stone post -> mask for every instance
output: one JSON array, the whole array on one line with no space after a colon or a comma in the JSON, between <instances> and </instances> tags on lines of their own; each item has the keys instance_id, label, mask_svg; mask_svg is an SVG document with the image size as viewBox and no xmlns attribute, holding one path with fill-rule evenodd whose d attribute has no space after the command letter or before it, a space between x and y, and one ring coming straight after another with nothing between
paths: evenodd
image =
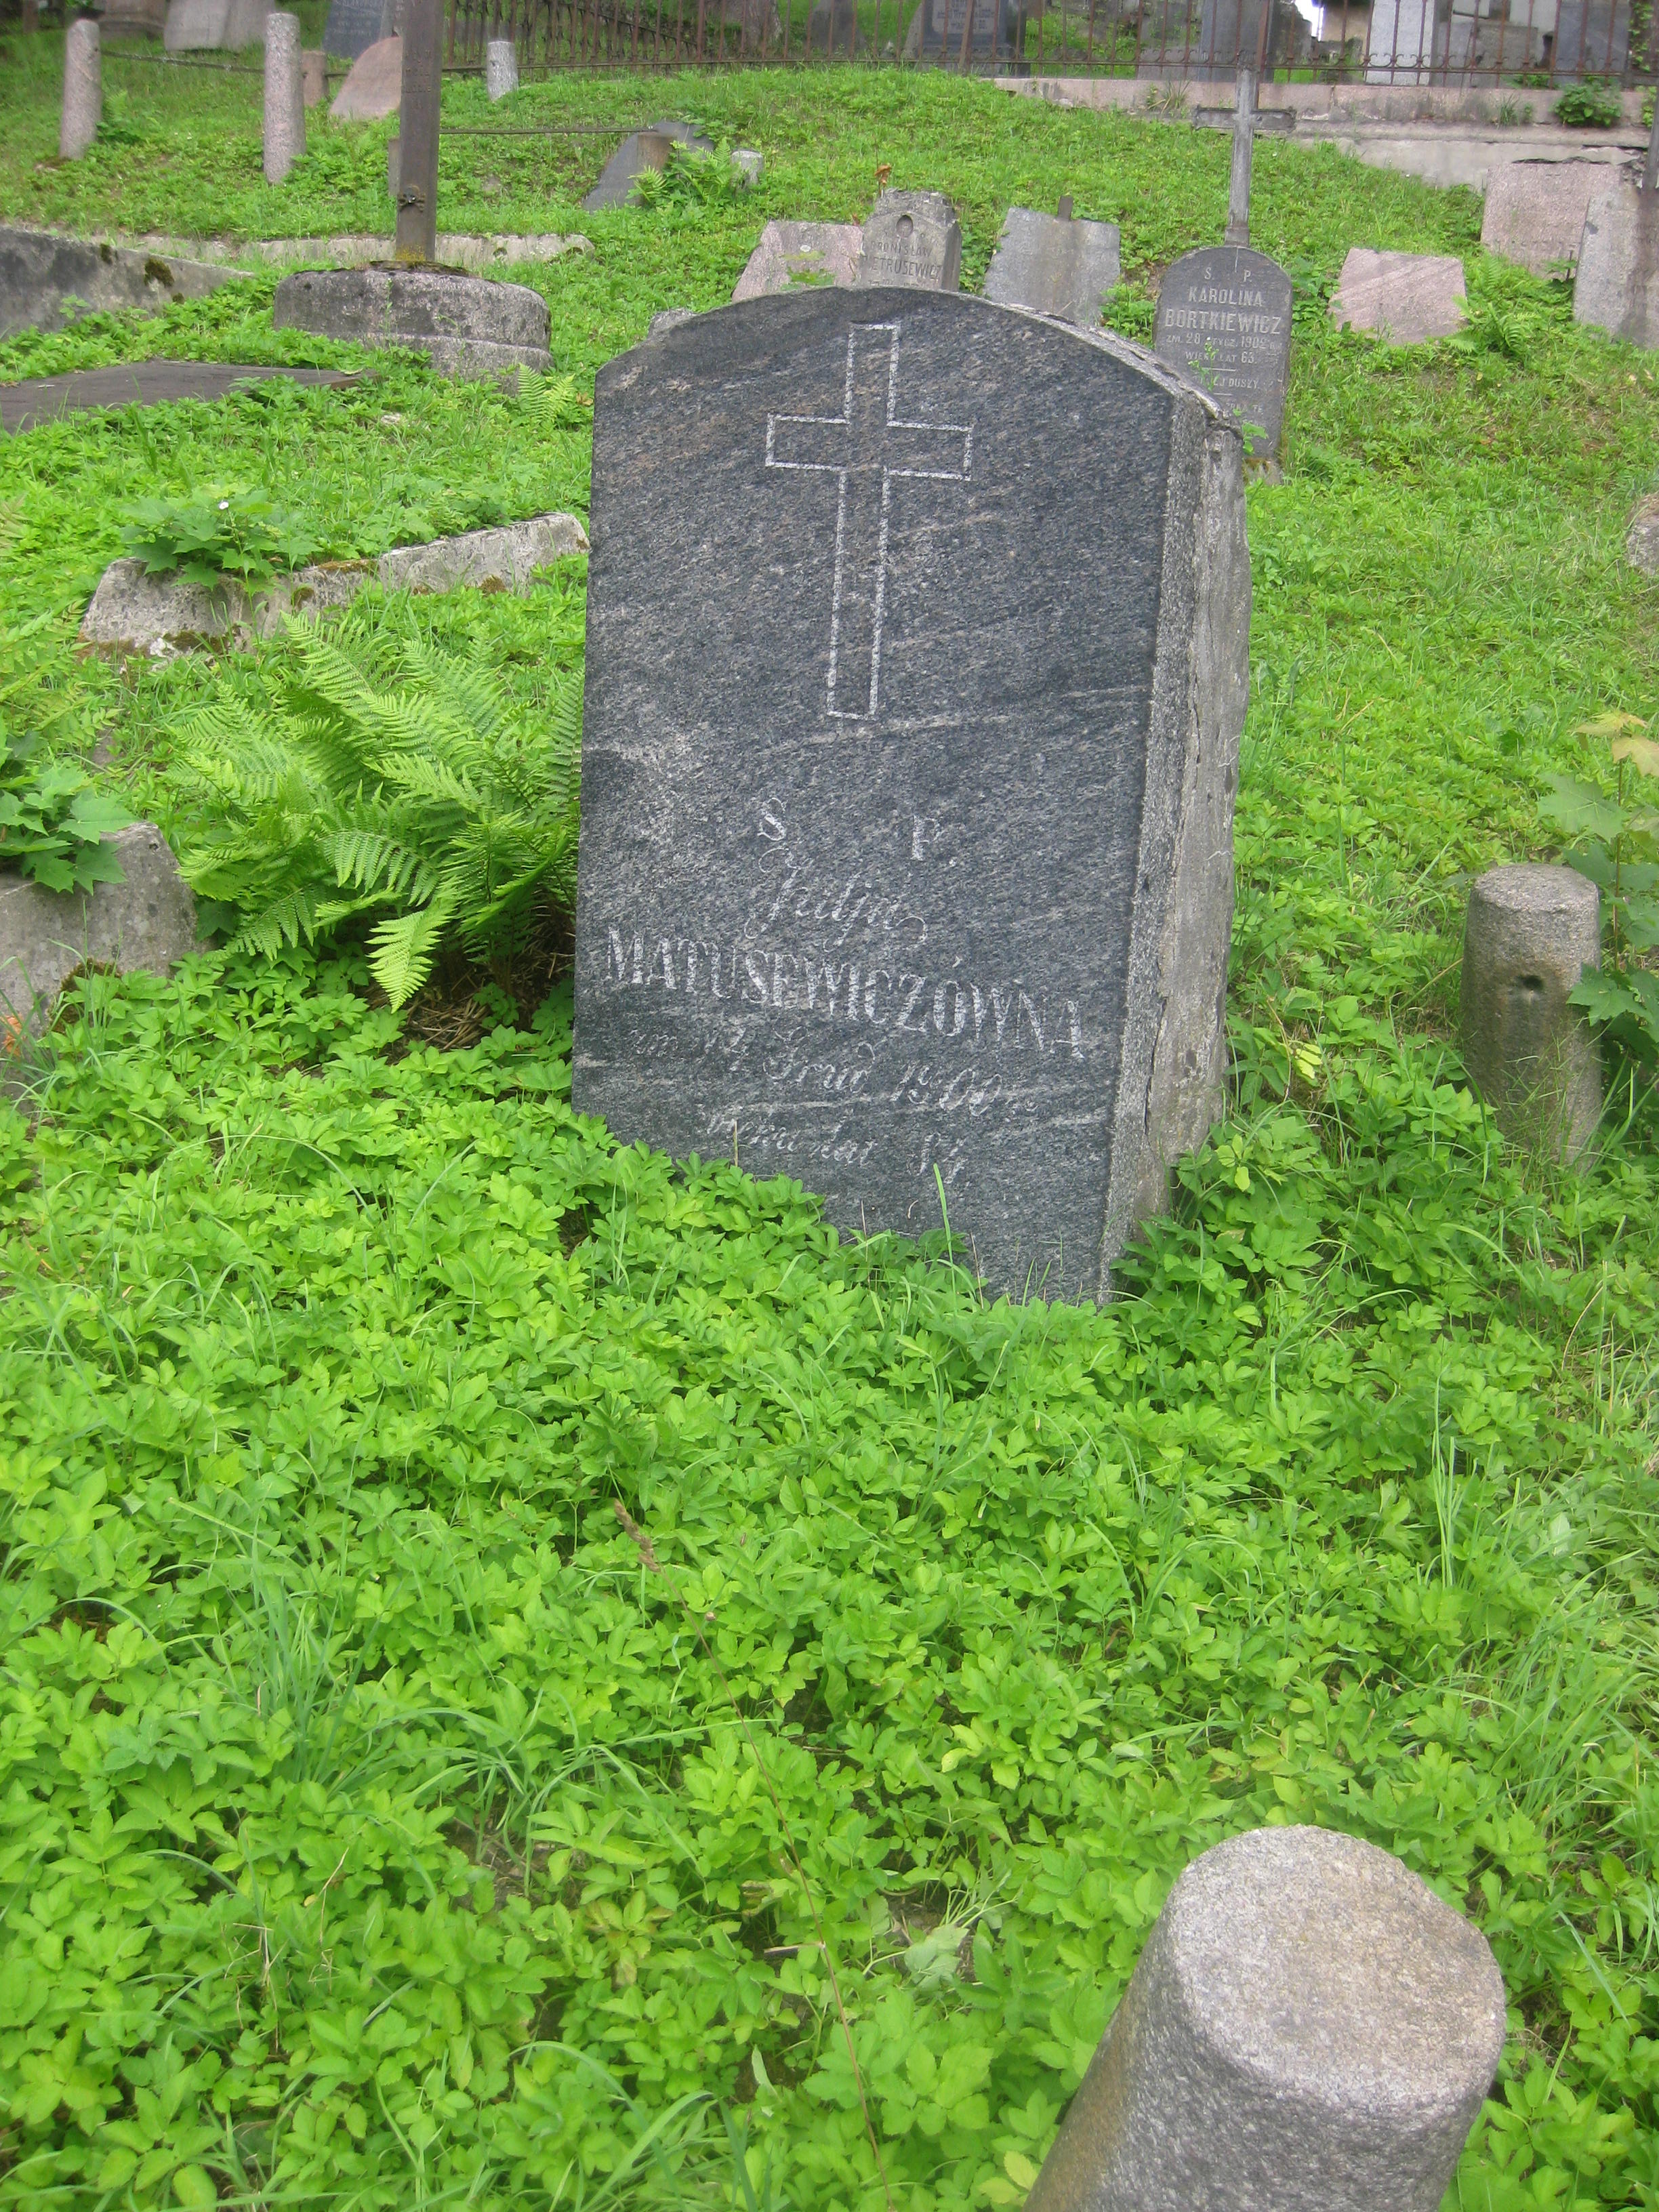
<instances>
[{"instance_id":1,"label":"stone post","mask_svg":"<svg viewBox=\"0 0 1659 2212\"><path fill-rule=\"evenodd\" d=\"M1656 94L1654 119L1645 160L1644 180L1644 187L1649 192L1659 192L1659 95Z\"/></svg>"},{"instance_id":2,"label":"stone post","mask_svg":"<svg viewBox=\"0 0 1659 2212\"><path fill-rule=\"evenodd\" d=\"M326 55L323 49L302 49L301 58L303 106L307 108L321 104L326 99Z\"/></svg>"},{"instance_id":3,"label":"stone post","mask_svg":"<svg viewBox=\"0 0 1659 2212\"><path fill-rule=\"evenodd\" d=\"M441 65L442 0L405 0L402 33L399 159L394 258L402 264L430 264L434 259Z\"/></svg>"},{"instance_id":4,"label":"stone post","mask_svg":"<svg viewBox=\"0 0 1659 2212\"><path fill-rule=\"evenodd\" d=\"M1543 1142L1568 1158L1575 1158L1593 1134L1603 1108L1598 1050L1583 1015L1566 1002L1586 968L1600 965L1600 895L1595 884L1569 866L1528 863L1494 867L1472 887L1467 916L1461 994L1463 1057L1470 1079L1507 1133L1523 1144Z\"/></svg>"},{"instance_id":5,"label":"stone post","mask_svg":"<svg viewBox=\"0 0 1659 2212\"><path fill-rule=\"evenodd\" d=\"M1358 1838L1310 1827L1255 1830L1231 1838L1192 1862L1176 1883L1029 2199L1025 2212L1437 2212L1494 2074L1506 2036L1504 1984L1485 1937L1394 1856Z\"/></svg>"},{"instance_id":6,"label":"stone post","mask_svg":"<svg viewBox=\"0 0 1659 2212\"><path fill-rule=\"evenodd\" d=\"M1256 84L1255 71L1243 67L1237 72L1228 220L1224 240L1228 246L1248 246Z\"/></svg>"},{"instance_id":7,"label":"stone post","mask_svg":"<svg viewBox=\"0 0 1659 2212\"><path fill-rule=\"evenodd\" d=\"M300 39L300 18L295 14L275 10L266 17L264 73L264 175L268 185L283 183L295 164L304 155L306 134Z\"/></svg>"},{"instance_id":8,"label":"stone post","mask_svg":"<svg viewBox=\"0 0 1659 2212\"><path fill-rule=\"evenodd\" d=\"M492 104L518 89L520 82L515 46L512 39L495 39L487 41L485 53L485 81L488 99Z\"/></svg>"},{"instance_id":9,"label":"stone post","mask_svg":"<svg viewBox=\"0 0 1659 2212\"><path fill-rule=\"evenodd\" d=\"M70 27L65 39L64 90L58 156L64 160L82 159L94 143L101 118L101 54L100 27L94 20L80 16Z\"/></svg>"}]
</instances>

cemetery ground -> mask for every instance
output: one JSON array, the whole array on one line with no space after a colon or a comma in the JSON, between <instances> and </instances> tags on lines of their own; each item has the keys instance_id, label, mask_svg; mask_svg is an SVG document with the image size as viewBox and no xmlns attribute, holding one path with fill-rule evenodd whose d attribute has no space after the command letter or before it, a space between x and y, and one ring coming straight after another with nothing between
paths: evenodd
<instances>
[{"instance_id":1,"label":"cemetery ground","mask_svg":"<svg viewBox=\"0 0 1659 2212\"><path fill-rule=\"evenodd\" d=\"M1251 704L1241 766L1229 1113L1099 1310L983 1300L946 1244L841 1243L797 1186L621 1149L568 1109L568 985L544 988L556 937L493 975L453 957L404 1014L372 988L361 942L201 957L169 980L82 976L20 1110L0 1109L5 1630L0 1688L0 2203L76 2205L1002 2207L1020 2202L1176 1871L1206 1844L1263 1821L1334 1825L1395 1850L1487 1932L1506 1978L1510 2047L1449 2202L1468 2212L1659 2203L1659 1784L1656 1106L1645 1075L1622 1063L1601 1139L1573 1169L1505 1143L1463 1082L1454 1040L1460 924L1474 873L1556 849L1538 814L1547 774L1610 775L1594 716L1659 708L1659 590L1622 562L1625 517L1653 477L1659 398L1653 359L1574 329L1567 292L1484 258L1475 200L1270 140L1257 146L1253 237L1297 283L1285 481L1251 487ZM509 396L270 326L270 276L151 319L106 317L0 346L6 379L164 353L364 368L361 382L66 419L0 444L0 701L9 727L41 729L189 852L210 805L192 719L276 698L301 647L116 665L74 653L75 624L137 499L263 486L319 554L342 556L585 501L593 374L663 307L721 303L768 216L857 220L890 180L952 196L975 289L1010 203L1119 220L1127 276L1108 319L1146 337L1157 270L1223 228L1226 140L1132 117L1060 112L941 76L836 72L529 87L494 112L469 82L445 88L446 123L637 123L675 112L767 157L757 195L580 216L610 139L444 140L443 228L584 232L592 250L526 272L550 302L556 375ZM144 70L85 161L54 161L58 42L43 33L0 58L0 201L11 221L249 239L386 228L385 129L324 126L284 190L260 184L258 79ZM482 657L526 724L554 714L581 666L580 562L532 595L360 600L343 649ZM1352 242L1463 256L1472 320L1456 340L1399 351L1329 329L1322 303Z\"/></svg>"}]
</instances>

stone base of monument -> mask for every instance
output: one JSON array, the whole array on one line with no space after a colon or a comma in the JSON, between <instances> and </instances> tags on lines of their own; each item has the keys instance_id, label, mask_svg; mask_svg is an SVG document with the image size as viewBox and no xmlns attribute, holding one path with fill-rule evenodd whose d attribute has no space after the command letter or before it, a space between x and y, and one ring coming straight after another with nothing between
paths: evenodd
<instances>
[{"instance_id":1,"label":"stone base of monument","mask_svg":"<svg viewBox=\"0 0 1659 2212\"><path fill-rule=\"evenodd\" d=\"M8 1056L15 1053L19 1042L43 1032L62 986L78 968L91 961L126 973L141 969L165 975L197 945L193 896L158 828L149 823L137 823L111 840L125 872L123 882L98 884L89 893L56 893L13 873L0 874L0 1018Z\"/></svg>"},{"instance_id":2,"label":"stone base of monument","mask_svg":"<svg viewBox=\"0 0 1659 2212\"><path fill-rule=\"evenodd\" d=\"M108 566L82 620L82 642L120 652L163 651L228 638L240 647L277 635L289 614L315 615L343 608L373 581L387 589L439 594L465 586L523 594L530 590L538 572L562 558L589 550L586 534L575 515L553 512L519 523L395 549L374 561L316 564L275 579L270 586L250 596L233 583L214 587L183 582L174 576L146 574L142 559L125 557Z\"/></svg>"},{"instance_id":3,"label":"stone base of monument","mask_svg":"<svg viewBox=\"0 0 1659 2212\"><path fill-rule=\"evenodd\" d=\"M404 267L383 264L363 269L297 272L277 285L273 310L274 327L300 329L373 347L402 347L424 351L445 376L502 380L523 368L544 372L550 367L549 308L540 295L529 288L434 267Z\"/></svg>"}]
</instances>

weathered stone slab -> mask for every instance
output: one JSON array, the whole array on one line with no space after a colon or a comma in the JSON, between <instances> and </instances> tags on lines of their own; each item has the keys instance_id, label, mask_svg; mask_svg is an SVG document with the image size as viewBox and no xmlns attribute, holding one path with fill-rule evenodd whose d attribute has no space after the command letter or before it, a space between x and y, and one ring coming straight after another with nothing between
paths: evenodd
<instances>
[{"instance_id":1,"label":"weathered stone slab","mask_svg":"<svg viewBox=\"0 0 1659 2212\"><path fill-rule=\"evenodd\" d=\"M355 62L366 50L382 38L382 0L331 0L323 40L323 49L326 55Z\"/></svg>"},{"instance_id":2,"label":"weathered stone slab","mask_svg":"<svg viewBox=\"0 0 1659 2212\"><path fill-rule=\"evenodd\" d=\"M1486 1937L1398 1859L1364 1840L1331 1831L1292 1826L1237 1834L1195 1858L1176 1882L1027 2203L1027 2212L1437 2212L1503 2053L1506 2028L1504 1986Z\"/></svg>"},{"instance_id":3,"label":"weathered stone slab","mask_svg":"<svg viewBox=\"0 0 1659 2212\"><path fill-rule=\"evenodd\" d=\"M1135 1219L1159 1206L1170 1161L1202 1139L1219 1101L1237 739L1247 696L1249 586L1239 437L1202 392L1143 349L957 294L823 288L732 305L665 331L602 369L596 399L573 1097L623 1138L799 1177L845 1230L936 1230L941 1204L995 1286L1093 1297Z\"/></svg>"},{"instance_id":4,"label":"weathered stone slab","mask_svg":"<svg viewBox=\"0 0 1659 2212\"><path fill-rule=\"evenodd\" d=\"M955 292L960 284L961 229L951 202L939 193L887 191L881 192L874 210L863 225L862 247L856 281L860 287L902 285Z\"/></svg>"},{"instance_id":5,"label":"weathered stone slab","mask_svg":"<svg viewBox=\"0 0 1659 2212\"><path fill-rule=\"evenodd\" d=\"M58 330L80 313L162 307L182 300L201 298L226 283L246 280L234 269L27 228L0 227L0 338L29 328Z\"/></svg>"},{"instance_id":6,"label":"weathered stone slab","mask_svg":"<svg viewBox=\"0 0 1659 2212\"><path fill-rule=\"evenodd\" d=\"M1584 161L1549 161L1521 160L1492 170L1484 204L1481 243L1488 251L1542 277L1576 262L1590 201L1605 194L1618 180L1618 171L1606 163Z\"/></svg>"},{"instance_id":7,"label":"weathered stone slab","mask_svg":"<svg viewBox=\"0 0 1659 2212\"><path fill-rule=\"evenodd\" d=\"M549 309L541 295L527 287L443 270L380 265L361 269L297 272L279 283L272 307L275 328L299 328L373 347L394 346L424 350L441 374L456 377L499 378L523 367L542 371L550 367Z\"/></svg>"},{"instance_id":8,"label":"weathered stone slab","mask_svg":"<svg viewBox=\"0 0 1659 2212\"><path fill-rule=\"evenodd\" d=\"M1647 350L1659 349L1659 193L1626 186L1593 201L1586 215L1574 290L1573 318Z\"/></svg>"},{"instance_id":9,"label":"weathered stone slab","mask_svg":"<svg viewBox=\"0 0 1659 2212\"><path fill-rule=\"evenodd\" d=\"M637 200L637 179L647 169L659 171L666 166L670 142L675 142L707 155L714 151L711 142L683 121L665 118L651 125L646 131L629 134L606 163L597 183L582 201L584 210L595 210L620 207Z\"/></svg>"},{"instance_id":10,"label":"weathered stone slab","mask_svg":"<svg viewBox=\"0 0 1659 2212\"><path fill-rule=\"evenodd\" d=\"M1329 310L1338 325L1370 332L1396 344L1423 343L1453 334L1468 323L1463 264L1458 258L1379 252L1356 246L1347 254Z\"/></svg>"},{"instance_id":11,"label":"weathered stone slab","mask_svg":"<svg viewBox=\"0 0 1659 2212\"><path fill-rule=\"evenodd\" d=\"M1104 296L1121 281L1120 230L1115 224L1057 216L1016 206L1009 210L986 278L985 296L998 303L1050 315L1091 330L1098 325Z\"/></svg>"},{"instance_id":12,"label":"weathered stone slab","mask_svg":"<svg viewBox=\"0 0 1659 2212\"><path fill-rule=\"evenodd\" d=\"M375 561L317 563L281 577L251 596L233 584L212 588L182 582L173 575L146 575L142 558L124 556L107 568L82 623L80 635L86 644L131 652L228 639L240 647L278 635L287 616L336 611L349 604L368 583L378 580L385 588L439 593L469 586L523 593L531 588L537 571L567 556L587 551L587 537L578 517L557 511L520 522L390 550Z\"/></svg>"},{"instance_id":13,"label":"weathered stone slab","mask_svg":"<svg viewBox=\"0 0 1659 2212\"><path fill-rule=\"evenodd\" d=\"M561 513L539 516L522 523L473 532L420 545L395 549L382 556L378 564L380 579L387 588L442 593L464 586L522 592L530 587L536 572L566 556L588 550L588 537L575 517Z\"/></svg>"},{"instance_id":14,"label":"weathered stone slab","mask_svg":"<svg viewBox=\"0 0 1659 2212\"><path fill-rule=\"evenodd\" d=\"M101 36L106 40L135 37L161 37L164 32L167 0L106 0L98 22Z\"/></svg>"},{"instance_id":15,"label":"weathered stone slab","mask_svg":"<svg viewBox=\"0 0 1659 2212\"><path fill-rule=\"evenodd\" d=\"M164 48L170 52L207 51L239 51L264 43L265 21L275 0L169 0L163 37Z\"/></svg>"},{"instance_id":16,"label":"weathered stone slab","mask_svg":"<svg viewBox=\"0 0 1659 2212\"><path fill-rule=\"evenodd\" d=\"M824 283L849 287L855 283L864 236L860 225L769 222L732 293L733 301Z\"/></svg>"},{"instance_id":17,"label":"weathered stone slab","mask_svg":"<svg viewBox=\"0 0 1659 2212\"><path fill-rule=\"evenodd\" d=\"M1293 285L1287 271L1268 257L1244 247L1202 248L1177 259L1165 273L1159 290L1154 347L1160 356L1187 371L1243 424L1253 425L1252 457L1271 459L1279 449L1288 387Z\"/></svg>"},{"instance_id":18,"label":"weathered stone slab","mask_svg":"<svg viewBox=\"0 0 1659 2212\"><path fill-rule=\"evenodd\" d=\"M971 21L969 15L970 0L924 0L911 15L903 51L909 59L932 54L947 62L961 57L964 29L967 33L969 60L999 55L1015 57L1020 52L1025 12L1012 0L971 0Z\"/></svg>"},{"instance_id":19,"label":"weathered stone slab","mask_svg":"<svg viewBox=\"0 0 1659 2212\"><path fill-rule=\"evenodd\" d=\"M343 121L377 121L399 112L401 98L402 40L395 35L375 40L358 55L329 109L331 118Z\"/></svg>"},{"instance_id":20,"label":"weathered stone slab","mask_svg":"<svg viewBox=\"0 0 1659 2212\"><path fill-rule=\"evenodd\" d=\"M70 414L192 398L212 402L273 376L302 384L335 387L356 380L349 372L158 359L38 379L0 386L0 428L16 434Z\"/></svg>"},{"instance_id":21,"label":"weathered stone slab","mask_svg":"<svg viewBox=\"0 0 1659 2212\"><path fill-rule=\"evenodd\" d=\"M1659 492L1642 500L1632 512L1626 540L1626 556L1632 566L1648 577L1659 577Z\"/></svg>"},{"instance_id":22,"label":"weathered stone slab","mask_svg":"<svg viewBox=\"0 0 1659 2212\"><path fill-rule=\"evenodd\" d=\"M112 841L124 870L122 883L97 884L89 893L54 893L18 875L0 872L0 1069L22 1038L38 1036L49 1024L53 1006L66 980L83 964L93 961L125 973L141 969L165 975L197 946L194 899L161 831L150 823L138 823L116 834Z\"/></svg>"}]
</instances>

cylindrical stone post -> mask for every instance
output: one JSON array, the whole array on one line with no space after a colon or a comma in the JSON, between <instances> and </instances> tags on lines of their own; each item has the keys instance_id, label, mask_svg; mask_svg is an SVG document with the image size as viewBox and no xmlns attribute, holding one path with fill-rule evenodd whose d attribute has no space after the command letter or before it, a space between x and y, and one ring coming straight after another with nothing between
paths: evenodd
<instances>
[{"instance_id":1,"label":"cylindrical stone post","mask_svg":"<svg viewBox=\"0 0 1659 2212\"><path fill-rule=\"evenodd\" d=\"M515 45L512 39L495 39L487 41L485 52L485 77L487 97L492 104L518 89L520 82Z\"/></svg>"},{"instance_id":2,"label":"cylindrical stone post","mask_svg":"<svg viewBox=\"0 0 1659 2212\"><path fill-rule=\"evenodd\" d=\"M266 17L264 74L264 174L267 184L281 184L305 151L305 124L299 16L275 10Z\"/></svg>"},{"instance_id":3,"label":"cylindrical stone post","mask_svg":"<svg viewBox=\"0 0 1659 2212\"><path fill-rule=\"evenodd\" d=\"M1252 1831L1215 1846L1188 1866L1174 1887L1027 2203L1026 2212L1437 2212L1494 2075L1506 2035L1504 1984L1485 1937L1393 1856L1357 1838L1304 1826Z\"/></svg>"},{"instance_id":4,"label":"cylindrical stone post","mask_svg":"<svg viewBox=\"0 0 1659 2212\"><path fill-rule=\"evenodd\" d=\"M82 158L94 142L101 119L101 52L100 27L95 21L82 16L70 26L65 40L64 86L59 148L60 159L71 160Z\"/></svg>"},{"instance_id":5,"label":"cylindrical stone post","mask_svg":"<svg viewBox=\"0 0 1659 2212\"><path fill-rule=\"evenodd\" d=\"M1603 1096L1598 1050L1583 1013L1566 1002L1587 968L1600 965L1600 895L1595 884L1569 866L1528 863L1495 867L1472 887L1467 915L1461 994L1462 1047L1466 1072L1505 1133L1524 1145L1544 1144L1570 1160L1589 1142L1601 1115Z\"/></svg>"}]
</instances>

